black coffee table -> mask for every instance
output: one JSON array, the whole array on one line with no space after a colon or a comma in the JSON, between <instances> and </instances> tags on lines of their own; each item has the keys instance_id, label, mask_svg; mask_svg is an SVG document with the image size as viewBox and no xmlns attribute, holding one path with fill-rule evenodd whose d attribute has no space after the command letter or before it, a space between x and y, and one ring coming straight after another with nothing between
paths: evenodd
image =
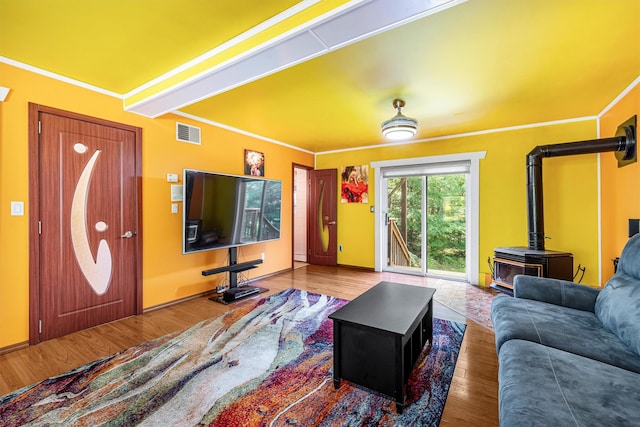
<instances>
[{"instance_id":1,"label":"black coffee table","mask_svg":"<svg viewBox=\"0 0 640 427\"><path fill-rule=\"evenodd\" d=\"M329 316L333 320L334 332L334 386L339 389L341 378L395 398L397 411L401 413L405 404L405 386L413 367L425 344L433 340L433 326L432 299L435 289L388 282L381 282Z\"/></svg>"}]
</instances>

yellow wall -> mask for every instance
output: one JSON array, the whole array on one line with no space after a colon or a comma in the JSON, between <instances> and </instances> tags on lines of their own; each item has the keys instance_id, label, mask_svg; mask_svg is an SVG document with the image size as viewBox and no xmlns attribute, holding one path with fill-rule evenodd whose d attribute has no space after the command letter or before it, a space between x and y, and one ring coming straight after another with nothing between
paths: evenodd
<instances>
[{"instance_id":1,"label":"yellow wall","mask_svg":"<svg viewBox=\"0 0 640 427\"><path fill-rule=\"evenodd\" d=\"M240 260L250 260L266 253L265 263L251 273L253 278L290 268L292 255L291 217L292 163L313 166L313 155L172 115L149 119L123 111L121 100L0 63L1 85L12 89L5 101L0 103L0 280L0 348L27 341L28 335L28 218L28 102L35 103L140 127L143 131L143 307L148 308L213 289L222 276L203 277L200 270L226 264L227 253L223 250L183 256L181 252L181 214L170 214L170 184L166 182L166 173L180 173L185 167L243 175L244 148L265 152L266 161L265 176L283 181L282 234L279 241L242 247L239 253ZM483 275L489 272L487 261L496 246L527 246L525 155L535 146L597 138L596 120L583 121L427 142L316 155L316 168L321 169L363 164L378 161L487 150L486 158L480 161L480 213L479 282L483 283ZM545 227L548 249L567 251L574 253L574 264L587 267L583 283L598 285L598 245L597 154L543 159L545 214ZM618 255L626 239L626 218L640 218L639 169L638 163L620 170L612 166L613 154L602 154L602 260L604 281L611 274L610 259ZM373 170L369 170L370 204L338 204L338 243L343 249L338 255L339 264L367 267L374 267L374 216L368 208L375 204ZM640 91L637 87L601 118L602 137L612 136L618 124L640 111ZM203 144L199 146L177 142L175 136L175 121L201 126ZM26 216L10 216L10 201L25 201Z\"/></svg>"},{"instance_id":2,"label":"yellow wall","mask_svg":"<svg viewBox=\"0 0 640 427\"><path fill-rule=\"evenodd\" d=\"M497 246L526 246L528 242L526 200L526 154L537 145L561 143L597 138L596 119L585 121L486 134L412 144L388 146L364 150L329 153L317 155L316 164L317 169L334 168L340 170L342 166L368 164L375 161L452 154L486 150L486 158L480 161L480 178L479 283L484 284L484 274L489 272L487 260ZM597 155L581 155L561 158L543 159L543 172L545 211L545 234L553 238L546 241L546 248L574 253L574 265L587 266L583 284L598 284L597 169ZM374 216L368 209L374 203L374 170L369 169L370 205L338 204L338 244L343 245L343 251L338 253L338 263L372 268L374 264Z\"/></svg>"},{"instance_id":3,"label":"yellow wall","mask_svg":"<svg viewBox=\"0 0 640 427\"><path fill-rule=\"evenodd\" d=\"M266 253L265 262L250 274L256 277L290 268L292 257L292 163L313 166L313 155L172 115L151 119L125 112L121 100L0 63L0 85L12 89L5 101L0 104L0 348L28 340L28 249L28 222L29 216L28 195L28 103L31 102L143 128L142 202L143 258L143 306L147 308L214 289L223 275L204 277L200 274L203 269L226 264L227 252L223 250L187 255L181 255L181 214L170 214L170 184L166 180L167 172L181 175L184 167L243 175L244 148L265 152L265 177L283 180L282 232L280 240L243 247L239 250L239 261L259 258L261 253ZM175 141L175 121L201 126L202 146ZM10 216L10 201L25 201L26 216Z\"/></svg>"},{"instance_id":4,"label":"yellow wall","mask_svg":"<svg viewBox=\"0 0 640 427\"><path fill-rule=\"evenodd\" d=\"M640 219L640 163L634 163L621 168L617 168L617 161L614 153L602 153L601 159L602 227L602 280L604 284L614 273L612 259L619 256L624 245L628 239L628 218ZM600 129L601 137L611 137L615 135L618 126L634 115L640 115L640 84L636 86L600 118Z\"/></svg>"}]
</instances>

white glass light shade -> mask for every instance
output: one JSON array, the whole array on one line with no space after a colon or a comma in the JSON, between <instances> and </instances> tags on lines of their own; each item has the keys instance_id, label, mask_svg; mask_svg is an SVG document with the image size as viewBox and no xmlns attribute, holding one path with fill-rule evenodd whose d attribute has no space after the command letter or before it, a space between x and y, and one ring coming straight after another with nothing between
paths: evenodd
<instances>
[{"instance_id":1,"label":"white glass light shade","mask_svg":"<svg viewBox=\"0 0 640 427\"><path fill-rule=\"evenodd\" d=\"M416 134L418 125L416 120L403 115L401 111L401 107L404 106L404 101L397 99L392 103L397 110L397 114L393 118L382 123L382 135L391 140L401 140L410 138Z\"/></svg>"},{"instance_id":2,"label":"white glass light shade","mask_svg":"<svg viewBox=\"0 0 640 427\"><path fill-rule=\"evenodd\" d=\"M401 140L410 138L416 134L417 130L417 123L414 119L400 118L396 116L395 118L383 123L382 128L382 134L387 138L393 140Z\"/></svg>"}]
</instances>

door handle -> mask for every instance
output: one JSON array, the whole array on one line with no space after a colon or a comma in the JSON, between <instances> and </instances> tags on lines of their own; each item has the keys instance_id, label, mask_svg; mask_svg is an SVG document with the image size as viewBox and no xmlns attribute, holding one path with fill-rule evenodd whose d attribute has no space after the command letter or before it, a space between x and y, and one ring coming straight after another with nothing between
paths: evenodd
<instances>
[{"instance_id":1,"label":"door handle","mask_svg":"<svg viewBox=\"0 0 640 427\"><path fill-rule=\"evenodd\" d=\"M336 225L336 221L332 221L330 222L326 223L329 225Z\"/></svg>"},{"instance_id":2,"label":"door handle","mask_svg":"<svg viewBox=\"0 0 640 427\"><path fill-rule=\"evenodd\" d=\"M127 231L120 237L125 238L127 238L128 239L133 237L133 233L131 231Z\"/></svg>"}]
</instances>

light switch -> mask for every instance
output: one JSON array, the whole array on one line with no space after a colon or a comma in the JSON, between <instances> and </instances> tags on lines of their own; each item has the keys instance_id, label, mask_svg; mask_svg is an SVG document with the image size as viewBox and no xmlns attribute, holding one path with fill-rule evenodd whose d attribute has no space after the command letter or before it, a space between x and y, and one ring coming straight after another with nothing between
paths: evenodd
<instances>
[{"instance_id":1,"label":"light switch","mask_svg":"<svg viewBox=\"0 0 640 427\"><path fill-rule=\"evenodd\" d=\"M11 201L11 216L23 216L24 214L24 202L20 201Z\"/></svg>"},{"instance_id":2,"label":"light switch","mask_svg":"<svg viewBox=\"0 0 640 427\"><path fill-rule=\"evenodd\" d=\"M171 201L174 202L179 202L183 201L183 186L178 184L172 184L171 187Z\"/></svg>"},{"instance_id":3,"label":"light switch","mask_svg":"<svg viewBox=\"0 0 640 427\"><path fill-rule=\"evenodd\" d=\"M178 212L178 204L176 203L172 203L171 206L171 213L173 214L177 214Z\"/></svg>"}]
</instances>

